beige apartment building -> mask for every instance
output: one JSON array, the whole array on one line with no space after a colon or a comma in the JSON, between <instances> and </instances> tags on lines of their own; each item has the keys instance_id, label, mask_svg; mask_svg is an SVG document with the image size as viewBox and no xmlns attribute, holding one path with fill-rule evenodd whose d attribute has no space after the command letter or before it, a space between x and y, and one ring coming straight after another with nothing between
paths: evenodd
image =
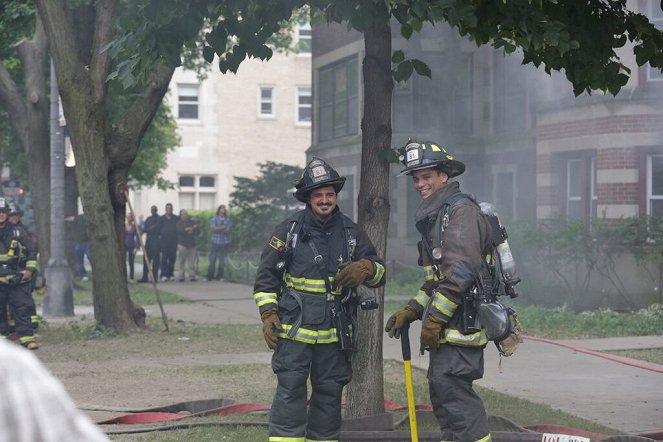
<instances>
[{"instance_id":1,"label":"beige apartment building","mask_svg":"<svg viewBox=\"0 0 663 442\"><path fill-rule=\"evenodd\" d=\"M214 208L220 204L229 204L235 176L254 177L259 174L259 164L268 161L303 166L305 162L305 152L311 142L312 99L311 90L311 59L310 44L298 53L275 53L269 61L247 59L241 64L237 74L220 74L215 65L204 80L200 81L195 72L178 69L172 79L167 99L177 121L180 144L168 157L168 165L163 174L164 178L176 184L175 188L165 191L155 188L136 190L133 198L137 213L149 217L149 207L155 204L163 215L165 203L172 203L176 212L181 209L200 210ZM310 27L300 27L297 32L299 41L310 42Z\"/></svg>"}]
</instances>

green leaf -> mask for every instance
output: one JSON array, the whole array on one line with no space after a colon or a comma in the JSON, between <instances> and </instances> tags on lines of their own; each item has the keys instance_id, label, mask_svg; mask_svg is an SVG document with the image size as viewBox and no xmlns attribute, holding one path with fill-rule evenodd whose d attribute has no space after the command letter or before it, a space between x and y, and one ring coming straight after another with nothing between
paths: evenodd
<instances>
[{"instance_id":1,"label":"green leaf","mask_svg":"<svg viewBox=\"0 0 663 442\"><path fill-rule=\"evenodd\" d=\"M405 58L404 52L401 50L397 50L393 52L392 57L391 59L392 63L401 63Z\"/></svg>"},{"instance_id":2,"label":"green leaf","mask_svg":"<svg viewBox=\"0 0 663 442\"><path fill-rule=\"evenodd\" d=\"M399 157L399 153L397 149L382 149L378 151L378 156L383 160L389 163L393 163L396 164L400 163Z\"/></svg>"},{"instance_id":3,"label":"green leaf","mask_svg":"<svg viewBox=\"0 0 663 442\"><path fill-rule=\"evenodd\" d=\"M414 68L415 71L421 76L425 76L429 78L433 78L431 76L431 70L429 66L425 63L418 59L412 59L412 64Z\"/></svg>"},{"instance_id":4,"label":"green leaf","mask_svg":"<svg viewBox=\"0 0 663 442\"><path fill-rule=\"evenodd\" d=\"M405 23L401 25L401 34L405 39L409 39L412 35L413 34L413 30L411 26L409 24Z\"/></svg>"},{"instance_id":5,"label":"green leaf","mask_svg":"<svg viewBox=\"0 0 663 442\"><path fill-rule=\"evenodd\" d=\"M411 60L406 60L398 65L396 69L393 73L393 76L396 82L404 82L408 80L411 76L413 72L413 66Z\"/></svg>"},{"instance_id":6,"label":"green leaf","mask_svg":"<svg viewBox=\"0 0 663 442\"><path fill-rule=\"evenodd\" d=\"M203 56L205 60L209 63L213 62L215 56L215 52L213 48L209 46L204 46L203 49Z\"/></svg>"}]
</instances>

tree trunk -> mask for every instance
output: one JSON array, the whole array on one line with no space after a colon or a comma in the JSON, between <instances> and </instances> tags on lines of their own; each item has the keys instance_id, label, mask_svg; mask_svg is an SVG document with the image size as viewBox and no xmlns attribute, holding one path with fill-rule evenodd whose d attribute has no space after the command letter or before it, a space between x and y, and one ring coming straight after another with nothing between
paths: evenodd
<instances>
[{"instance_id":1,"label":"tree trunk","mask_svg":"<svg viewBox=\"0 0 663 442\"><path fill-rule=\"evenodd\" d=\"M124 226L125 204L123 195L118 193L118 184L126 184L127 173L136 155L141 140L166 92L175 66L157 66L152 78L117 122L111 122L107 111L108 91L107 80L111 64L110 53L101 49L113 39L113 24L117 11L119 0L99 0L89 5L85 1L79 7L63 0L37 0L38 11L51 44L51 51L77 163L76 173L92 251L93 291L95 318L100 324L120 332L133 332L144 324L144 310L135 307L129 296L126 274L124 247Z\"/></svg>"},{"instance_id":2,"label":"tree trunk","mask_svg":"<svg viewBox=\"0 0 663 442\"><path fill-rule=\"evenodd\" d=\"M388 24L371 26L364 31L365 53L363 64L364 92L364 113L362 121L362 151L360 189L358 200L359 215L358 220L360 227L364 229L375 246L379 256L385 258L389 212L389 164L381 152L391 148L391 101L393 85L391 71L391 31ZM384 412L383 370L383 339L384 289L378 289L379 309L359 312L359 332L356 351L353 361L353 380L347 390L347 414L354 417L382 413Z\"/></svg>"}]
</instances>

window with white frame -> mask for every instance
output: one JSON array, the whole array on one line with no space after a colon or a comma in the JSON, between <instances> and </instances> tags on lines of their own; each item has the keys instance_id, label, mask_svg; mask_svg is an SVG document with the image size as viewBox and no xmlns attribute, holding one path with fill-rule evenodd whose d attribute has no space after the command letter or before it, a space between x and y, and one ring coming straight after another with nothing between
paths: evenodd
<instances>
[{"instance_id":1,"label":"window with white frame","mask_svg":"<svg viewBox=\"0 0 663 442\"><path fill-rule=\"evenodd\" d=\"M297 29L298 44L299 54L310 54L312 51L312 33L310 23L299 23Z\"/></svg>"},{"instance_id":2,"label":"window with white frame","mask_svg":"<svg viewBox=\"0 0 663 442\"><path fill-rule=\"evenodd\" d=\"M195 210L202 210L211 209L216 206L216 196L217 192L216 185L217 180L215 176L205 175L181 175L179 178L179 192L178 196L180 209Z\"/></svg>"},{"instance_id":3,"label":"window with white frame","mask_svg":"<svg viewBox=\"0 0 663 442\"><path fill-rule=\"evenodd\" d=\"M310 124L312 120L312 102L311 87L298 87L297 90L297 122L300 123Z\"/></svg>"},{"instance_id":4,"label":"window with white frame","mask_svg":"<svg viewBox=\"0 0 663 442\"><path fill-rule=\"evenodd\" d=\"M647 214L653 216L663 218L663 155L649 155L647 158Z\"/></svg>"},{"instance_id":5,"label":"window with white frame","mask_svg":"<svg viewBox=\"0 0 663 442\"><path fill-rule=\"evenodd\" d=\"M272 117L275 115L274 108L274 88L270 86L260 86L259 105L259 115L262 117Z\"/></svg>"},{"instance_id":6,"label":"window with white frame","mask_svg":"<svg viewBox=\"0 0 663 442\"><path fill-rule=\"evenodd\" d=\"M659 1L657 0L649 0L647 3L647 8L646 13L651 23L659 30L663 30L663 10ZM663 81L663 72L658 68L653 68L647 64L647 79L651 81Z\"/></svg>"},{"instance_id":7,"label":"window with white frame","mask_svg":"<svg viewBox=\"0 0 663 442\"><path fill-rule=\"evenodd\" d=\"M584 156L584 157L568 159L566 162L566 216L567 220L588 220L596 218L598 198L596 186L596 162L595 157Z\"/></svg>"},{"instance_id":8,"label":"window with white frame","mask_svg":"<svg viewBox=\"0 0 663 442\"><path fill-rule=\"evenodd\" d=\"M199 85L191 84L177 84L178 96L178 119L199 119Z\"/></svg>"}]
</instances>

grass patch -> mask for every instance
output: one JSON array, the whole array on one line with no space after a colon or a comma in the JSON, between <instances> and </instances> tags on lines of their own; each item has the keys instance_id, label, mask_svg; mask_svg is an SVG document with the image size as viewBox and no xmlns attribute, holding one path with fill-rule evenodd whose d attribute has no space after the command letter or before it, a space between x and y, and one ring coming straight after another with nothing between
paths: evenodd
<instances>
[{"instance_id":1,"label":"grass patch","mask_svg":"<svg viewBox=\"0 0 663 442\"><path fill-rule=\"evenodd\" d=\"M52 324L47 322L40 327L40 340L43 344L39 357L46 362L82 358L113 358L113 349L126 348L126 353L140 354L145 357L158 356L180 356L189 352L198 352L220 354L234 354L260 352L266 350L260 325L240 325L236 324L204 325L179 321L169 321L169 332L163 332L163 324L160 318L147 317L148 328L144 332L133 334L129 336L119 335L97 324L93 318L72 321L62 324ZM52 353L49 349L67 345L67 351Z\"/></svg>"},{"instance_id":2,"label":"grass patch","mask_svg":"<svg viewBox=\"0 0 663 442\"><path fill-rule=\"evenodd\" d=\"M153 287L151 283L128 283L130 298L136 303L142 305L150 305L157 304L156 296ZM74 305L93 305L92 292L92 280L87 281L75 281L73 295ZM163 290L160 287L159 292L163 304L188 303L194 302L189 298L185 297Z\"/></svg>"}]
</instances>

